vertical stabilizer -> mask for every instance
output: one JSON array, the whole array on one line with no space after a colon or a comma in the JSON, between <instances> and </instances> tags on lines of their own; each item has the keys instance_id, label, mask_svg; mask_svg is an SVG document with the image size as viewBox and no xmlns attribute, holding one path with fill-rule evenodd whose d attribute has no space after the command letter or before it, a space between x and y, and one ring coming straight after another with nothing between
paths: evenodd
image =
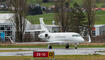
<instances>
[{"instance_id":1,"label":"vertical stabilizer","mask_svg":"<svg viewBox=\"0 0 105 60\"><path fill-rule=\"evenodd\" d=\"M45 25L44 20L43 22L43 18L40 18L40 22L41 30L46 31L44 32L49 32Z\"/></svg>"}]
</instances>

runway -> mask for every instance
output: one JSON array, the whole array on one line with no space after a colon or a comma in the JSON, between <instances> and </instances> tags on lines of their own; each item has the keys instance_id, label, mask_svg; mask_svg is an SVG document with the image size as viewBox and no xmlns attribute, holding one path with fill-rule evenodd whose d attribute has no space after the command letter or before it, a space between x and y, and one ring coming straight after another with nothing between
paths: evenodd
<instances>
[{"instance_id":1,"label":"runway","mask_svg":"<svg viewBox=\"0 0 105 60\"><path fill-rule=\"evenodd\" d=\"M40 48L0 48L0 50L32 50L30 51L26 51L12 52L0 52L0 56L33 56L33 51L54 51L55 55L95 55L93 54L105 55L105 53L103 52L98 52L101 51L105 51L105 48L81 48L75 49L71 48L69 49L65 49L61 48L63 49L59 48L61 49L58 48L54 49Z\"/></svg>"}]
</instances>

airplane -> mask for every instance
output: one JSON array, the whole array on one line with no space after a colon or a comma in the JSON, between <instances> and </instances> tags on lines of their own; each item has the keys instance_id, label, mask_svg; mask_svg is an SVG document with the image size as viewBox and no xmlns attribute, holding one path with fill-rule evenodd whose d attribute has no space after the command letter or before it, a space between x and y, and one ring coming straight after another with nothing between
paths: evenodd
<instances>
[{"instance_id":1,"label":"airplane","mask_svg":"<svg viewBox=\"0 0 105 60\"><path fill-rule=\"evenodd\" d=\"M66 47L64 48L68 49L69 48L69 44L75 44L75 49L77 49L77 45L80 43L82 43L86 42L82 36L78 33L72 32L59 32L53 33L49 32L47 28L46 27L45 22L44 24L43 18L40 18L40 22L41 30L45 31L44 32L39 34L38 37L43 40L47 42L48 42L48 48L51 49L52 49L52 44L66 44ZM90 43L91 41L90 35L89 38L88 42Z\"/></svg>"}]
</instances>

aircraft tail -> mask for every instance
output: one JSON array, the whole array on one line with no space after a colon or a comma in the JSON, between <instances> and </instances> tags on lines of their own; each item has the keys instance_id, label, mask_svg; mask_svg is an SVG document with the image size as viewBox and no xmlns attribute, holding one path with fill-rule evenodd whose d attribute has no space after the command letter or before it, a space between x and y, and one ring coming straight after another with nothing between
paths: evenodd
<instances>
[{"instance_id":1,"label":"aircraft tail","mask_svg":"<svg viewBox=\"0 0 105 60\"><path fill-rule=\"evenodd\" d=\"M43 18L40 18L40 22L41 30L46 31L44 32L49 32L45 25L44 20L43 22Z\"/></svg>"}]
</instances>

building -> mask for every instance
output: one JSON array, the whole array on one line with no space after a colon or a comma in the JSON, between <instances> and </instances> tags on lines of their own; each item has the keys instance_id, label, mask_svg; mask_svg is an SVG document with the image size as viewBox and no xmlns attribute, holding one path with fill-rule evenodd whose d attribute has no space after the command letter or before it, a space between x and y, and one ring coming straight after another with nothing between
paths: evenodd
<instances>
[{"instance_id":1,"label":"building","mask_svg":"<svg viewBox=\"0 0 105 60\"><path fill-rule=\"evenodd\" d=\"M15 35L14 26L11 19L13 15L11 14L0 14L0 34L1 32L5 33L5 40L4 41L14 40L15 39ZM1 39L0 39L1 41L3 40ZM0 37L1 37L1 36L0 35Z\"/></svg>"},{"instance_id":2,"label":"building","mask_svg":"<svg viewBox=\"0 0 105 60\"><path fill-rule=\"evenodd\" d=\"M105 25L94 25L93 32L94 37L95 36L99 36L105 34Z\"/></svg>"},{"instance_id":3,"label":"building","mask_svg":"<svg viewBox=\"0 0 105 60\"><path fill-rule=\"evenodd\" d=\"M14 14L13 13L2 13L2 14L0 14L0 33L3 32L5 34L5 40L4 41L15 41L15 31L17 30L15 29L15 24L13 19L14 19ZM31 29L29 28L31 25L31 23L28 20L26 20L26 29ZM3 40L0 38L1 41ZM1 37L1 36L0 36Z\"/></svg>"}]
</instances>

